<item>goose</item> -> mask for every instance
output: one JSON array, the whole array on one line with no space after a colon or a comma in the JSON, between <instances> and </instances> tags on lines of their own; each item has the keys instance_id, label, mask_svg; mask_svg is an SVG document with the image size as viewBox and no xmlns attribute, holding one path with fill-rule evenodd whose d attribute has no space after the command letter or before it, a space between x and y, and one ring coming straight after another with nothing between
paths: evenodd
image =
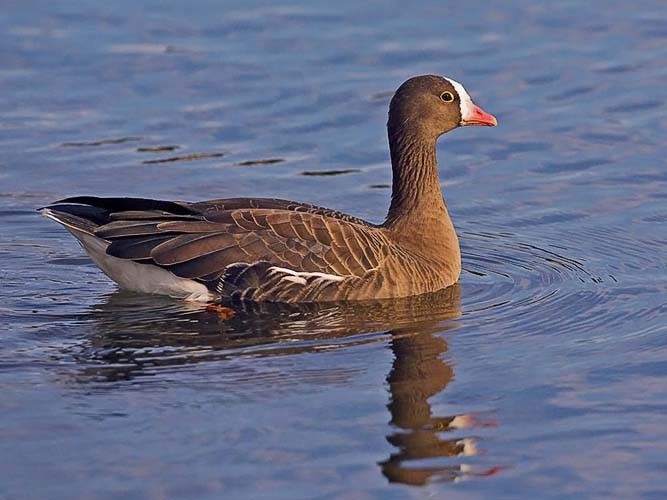
<instances>
[{"instance_id":1,"label":"goose","mask_svg":"<svg viewBox=\"0 0 667 500\"><path fill-rule=\"evenodd\" d=\"M421 75L406 80L390 99L387 127L392 171L392 196L387 216L383 224L374 224L336 210L282 199L258 198L234 198L195 202L169 201L138 198L79 196L63 199L38 210L70 231L99 268L123 289L199 301L239 300L295 303L399 298L437 291L457 283L461 270L461 257L458 239L441 191L436 158L436 142L441 135L461 126L497 126L497 118L475 105L465 88L454 79L433 75Z\"/></svg>"}]
</instances>

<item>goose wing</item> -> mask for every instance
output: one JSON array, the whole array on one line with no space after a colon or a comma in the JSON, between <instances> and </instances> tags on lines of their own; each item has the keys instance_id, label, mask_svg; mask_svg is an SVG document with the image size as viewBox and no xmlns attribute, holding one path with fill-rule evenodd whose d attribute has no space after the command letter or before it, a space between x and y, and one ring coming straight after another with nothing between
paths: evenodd
<instances>
[{"instance_id":1,"label":"goose wing","mask_svg":"<svg viewBox=\"0 0 667 500\"><path fill-rule=\"evenodd\" d=\"M79 197L66 199L48 208L75 211L64 207L93 207L96 218L92 233L110 243L106 251L111 256L159 266L180 277L196 280L220 291L221 282L238 279L238 275L252 267L256 280L281 273L280 280L297 284L310 280L327 280L334 282L347 278L358 278L378 267L386 255L389 242L378 228L351 216L316 206L275 199L240 199L218 200L199 203L165 202L144 199Z\"/></svg>"}]
</instances>

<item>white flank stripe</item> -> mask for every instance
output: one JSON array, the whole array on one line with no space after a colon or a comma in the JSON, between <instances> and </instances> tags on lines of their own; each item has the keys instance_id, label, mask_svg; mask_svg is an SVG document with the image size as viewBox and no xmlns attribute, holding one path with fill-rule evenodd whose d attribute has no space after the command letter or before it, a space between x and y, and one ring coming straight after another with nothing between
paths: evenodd
<instances>
[{"instance_id":1,"label":"white flank stripe","mask_svg":"<svg viewBox=\"0 0 667 500\"><path fill-rule=\"evenodd\" d=\"M276 273L282 273L290 275L284 278L282 278L296 283L297 282L294 278L303 280L304 285L306 279L312 277L317 277L321 279L332 281L342 281L345 277L336 275L324 273L316 272L299 272L286 268L275 266L273 266L268 269L271 274Z\"/></svg>"},{"instance_id":2,"label":"white flank stripe","mask_svg":"<svg viewBox=\"0 0 667 500\"><path fill-rule=\"evenodd\" d=\"M305 285L307 281L303 278L295 276L289 276L281 278L281 281L287 281L295 283L301 285Z\"/></svg>"}]
</instances>

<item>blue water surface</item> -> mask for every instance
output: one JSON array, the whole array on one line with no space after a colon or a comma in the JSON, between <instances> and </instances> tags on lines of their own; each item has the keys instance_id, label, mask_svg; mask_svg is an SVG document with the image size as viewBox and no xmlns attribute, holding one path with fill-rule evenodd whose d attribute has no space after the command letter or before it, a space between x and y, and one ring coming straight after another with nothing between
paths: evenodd
<instances>
[{"instance_id":1,"label":"blue water surface","mask_svg":"<svg viewBox=\"0 0 667 500\"><path fill-rule=\"evenodd\" d=\"M463 2L295 1L290 2L121 0L106 2L9 0L2 5L0 29L0 499L197 498L357 499L450 498L667 498L667 5L664 1ZM461 81L479 104L499 118L497 129L458 129L439 141L442 187L461 240L464 271L459 285L433 297L359 306L247 307L228 320L191 303L121 292L92 263L64 229L38 215L34 209L71 194L124 195L190 200L245 196L281 197L325 205L380 223L391 195L385 122L390 93L407 78L419 73L441 73Z\"/></svg>"}]
</instances>

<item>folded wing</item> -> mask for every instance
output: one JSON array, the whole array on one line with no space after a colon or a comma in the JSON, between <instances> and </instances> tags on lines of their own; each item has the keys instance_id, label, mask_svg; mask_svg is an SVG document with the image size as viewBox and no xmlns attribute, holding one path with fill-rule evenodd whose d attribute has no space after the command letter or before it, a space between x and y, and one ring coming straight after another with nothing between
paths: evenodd
<instances>
[{"instance_id":1,"label":"folded wing","mask_svg":"<svg viewBox=\"0 0 667 500\"><path fill-rule=\"evenodd\" d=\"M348 215L314 206L274 199L231 199L191 204L140 199L79 197L67 199L48 207L84 218L89 212L95 215L95 221L88 221L87 229L96 236L109 242L106 252L112 256L161 267L180 277L196 280L220 291L233 281L247 287L247 280L281 283L295 286L332 284L344 279L360 278L378 267L386 255L388 244L385 237L376 227Z\"/></svg>"}]
</instances>

